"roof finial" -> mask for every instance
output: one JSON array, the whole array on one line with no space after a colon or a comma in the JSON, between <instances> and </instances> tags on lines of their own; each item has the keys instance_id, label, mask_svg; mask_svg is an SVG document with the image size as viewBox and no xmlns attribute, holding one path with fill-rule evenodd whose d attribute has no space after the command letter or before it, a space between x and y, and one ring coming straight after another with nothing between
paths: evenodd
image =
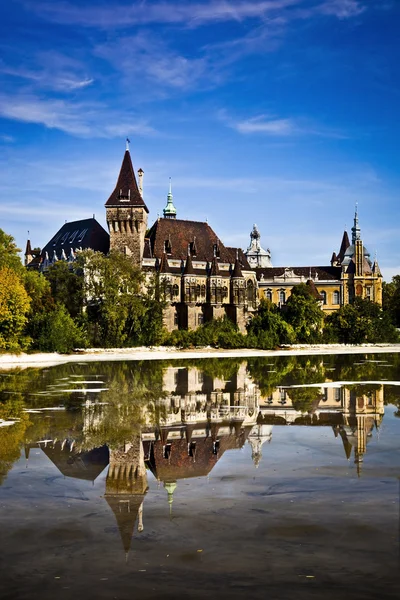
<instances>
[{"instance_id":1,"label":"roof finial","mask_svg":"<svg viewBox=\"0 0 400 600\"><path fill-rule=\"evenodd\" d=\"M172 195L172 180L170 176L169 179L169 194Z\"/></svg>"},{"instance_id":2,"label":"roof finial","mask_svg":"<svg viewBox=\"0 0 400 600\"><path fill-rule=\"evenodd\" d=\"M128 151L129 153L130 147L129 149L130 142L129 138L126 138L126 151Z\"/></svg>"}]
</instances>

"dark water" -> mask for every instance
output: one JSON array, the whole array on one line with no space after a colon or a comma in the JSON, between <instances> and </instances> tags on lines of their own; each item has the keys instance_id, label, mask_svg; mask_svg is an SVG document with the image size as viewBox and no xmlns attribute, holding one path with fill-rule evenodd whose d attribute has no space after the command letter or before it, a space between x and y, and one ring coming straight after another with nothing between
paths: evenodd
<instances>
[{"instance_id":1,"label":"dark water","mask_svg":"<svg viewBox=\"0 0 400 600\"><path fill-rule=\"evenodd\" d=\"M0 599L40 599L223 598L322 598L379 599L400 597L399 509L400 471L400 355L359 355L239 360L217 359L174 362L126 362L64 365L51 368L0 373L0 527Z\"/></svg>"}]
</instances>

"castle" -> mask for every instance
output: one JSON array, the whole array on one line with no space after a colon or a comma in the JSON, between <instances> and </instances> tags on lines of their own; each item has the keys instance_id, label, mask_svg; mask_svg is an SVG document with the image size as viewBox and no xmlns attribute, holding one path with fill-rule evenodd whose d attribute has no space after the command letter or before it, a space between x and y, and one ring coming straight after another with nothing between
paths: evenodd
<instances>
[{"instance_id":1,"label":"castle","mask_svg":"<svg viewBox=\"0 0 400 600\"><path fill-rule=\"evenodd\" d=\"M127 144L116 185L105 204L108 234L94 218L64 224L61 228L42 250L33 251L28 239L25 255L25 266L45 270L58 260L74 261L79 250L90 248L107 254L110 250L124 253L150 277L153 273L159 277L160 289L165 303L164 324L168 331L176 329L193 329L212 319L227 316L243 331L262 297L284 307L294 285L301 283L307 284L325 312L329 313L350 302L357 296L382 304L382 277L377 260L372 261L369 253L363 244L356 209L351 243L345 230L338 254L334 252L329 266L283 267L272 267L271 252L261 247L259 229L254 225L250 238L250 244L245 253L240 249L225 246L207 222L178 219L172 193L171 184L163 214L148 228L148 211L143 194L143 170L139 169L136 176Z\"/></svg>"}]
</instances>

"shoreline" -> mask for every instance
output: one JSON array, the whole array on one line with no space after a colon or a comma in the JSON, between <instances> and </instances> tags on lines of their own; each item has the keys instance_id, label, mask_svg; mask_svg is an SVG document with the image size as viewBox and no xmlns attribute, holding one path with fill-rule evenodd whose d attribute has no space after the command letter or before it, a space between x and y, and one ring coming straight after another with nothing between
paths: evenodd
<instances>
[{"instance_id":1,"label":"shoreline","mask_svg":"<svg viewBox=\"0 0 400 600\"><path fill-rule=\"evenodd\" d=\"M244 349L216 349L211 347L194 349L177 349L173 347L150 347L107 349L101 348L78 351L73 354L65 355L56 353L14 354L6 354L0 355L0 371L18 368L27 368L31 367L42 368L69 363L79 363L113 361L171 360L176 360L210 358L247 358L315 355L345 354L400 353L400 344L382 344L350 345L336 344L304 345L300 344L274 350Z\"/></svg>"}]
</instances>

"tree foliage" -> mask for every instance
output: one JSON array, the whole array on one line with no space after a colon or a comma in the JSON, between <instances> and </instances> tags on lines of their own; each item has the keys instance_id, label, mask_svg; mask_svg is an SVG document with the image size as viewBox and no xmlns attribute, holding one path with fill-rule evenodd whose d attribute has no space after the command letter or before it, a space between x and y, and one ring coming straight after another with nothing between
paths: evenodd
<instances>
[{"instance_id":1,"label":"tree foliage","mask_svg":"<svg viewBox=\"0 0 400 600\"><path fill-rule=\"evenodd\" d=\"M384 312L379 305L366 299L356 297L352 304L345 305L327 317L326 321L325 336L328 341L349 344L374 343L385 342L394 343L399 341L399 335L392 323L388 312Z\"/></svg>"},{"instance_id":2,"label":"tree foliage","mask_svg":"<svg viewBox=\"0 0 400 600\"><path fill-rule=\"evenodd\" d=\"M24 328L27 321L27 315L30 304L30 299L19 276L10 268L5 266L0 269L0 350L6 350L17 351L26 345L26 340L23 335Z\"/></svg>"},{"instance_id":3,"label":"tree foliage","mask_svg":"<svg viewBox=\"0 0 400 600\"><path fill-rule=\"evenodd\" d=\"M321 339L321 334L324 318L324 314L317 301L313 296L310 289L306 284L302 283L293 287L290 296L287 301L285 309L282 314L283 318L293 327L297 341L301 343L318 343Z\"/></svg>"},{"instance_id":4,"label":"tree foliage","mask_svg":"<svg viewBox=\"0 0 400 600\"><path fill-rule=\"evenodd\" d=\"M16 245L13 237L0 229L0 268L6 267L22 275L24 271L24 269L19 256L20 249Z\"/></svg>"},{"instance_id":5,"label":"tree foliage","mask_svg":"<svg viewBox=\"0 0 400 600\"><path fill-rule=\"evenodd\" d=\"M255 315L248 326L248 346L265 349L272 349L283 344L290 344L296 342L295 333L292 326L283 319L277 306L268 300L262 299Z\"/></svg>"}]
</instances>

